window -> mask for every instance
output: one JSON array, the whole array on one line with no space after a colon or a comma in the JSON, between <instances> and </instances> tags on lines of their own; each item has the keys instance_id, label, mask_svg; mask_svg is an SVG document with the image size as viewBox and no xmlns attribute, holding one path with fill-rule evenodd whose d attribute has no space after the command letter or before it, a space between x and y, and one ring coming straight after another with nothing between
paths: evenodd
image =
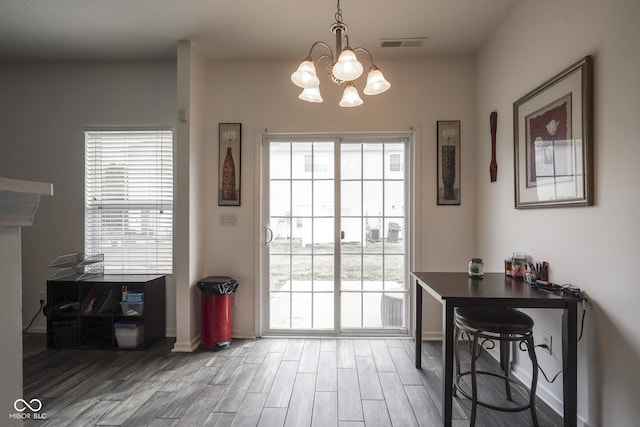
<instances>
[{"instance_id":1,"label":"window","mask_svg":"<svg viewBox=\"0 0 640 427\"><path fill-rule=\"evenodd\" d=\"M104 253L104 273L126 274L171 274L173 269L173 139L171 129L110 129L108 130L85 130L85 253L89 255Z\"/></svg>"}]
</instances>

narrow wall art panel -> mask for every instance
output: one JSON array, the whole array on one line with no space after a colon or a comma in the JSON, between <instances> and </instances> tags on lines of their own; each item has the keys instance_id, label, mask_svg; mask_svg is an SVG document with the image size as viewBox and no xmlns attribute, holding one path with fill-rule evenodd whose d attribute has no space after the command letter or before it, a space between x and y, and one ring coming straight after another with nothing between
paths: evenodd
<instances>
[{"instance_id":1,"label":"narrow wall art panel","mask_svg":"<svg viewBox=\"0 0 640 427\"><path fill-rule=\"evenodd\" d=\"M460 120L453 120L449 121L437 121L437 205L461 205L460 182L461 173L460 168Z\"/></svg>"},{"instance_id":2,"label":"narrow wall art panel","mask_svg":"<svg viewBox=\"0 0 640 427\"><path fill-rule=\"evenodd\" d=\"M219 170L218 203L219 206L240 206L241 198L241 187L240 183L241 171L241 123L219 123Z\"/></svg>"}]
</instances>

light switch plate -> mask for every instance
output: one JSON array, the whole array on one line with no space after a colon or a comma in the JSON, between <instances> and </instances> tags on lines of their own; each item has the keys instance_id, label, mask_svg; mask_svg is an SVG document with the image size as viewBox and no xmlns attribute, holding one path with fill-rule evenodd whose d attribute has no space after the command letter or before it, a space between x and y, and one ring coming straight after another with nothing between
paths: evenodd
<instances>
[{"instance_id":1,"label":"light switch plate","mask_svg":"<svg viewBox=\"0 0 640 427\"><path fill-rule=\"evenodd\" d=\"M226 227L236 227L237 225L237 215L233 214L221 214L220 217L220 225Z\"/></svg>"}]
</instances>

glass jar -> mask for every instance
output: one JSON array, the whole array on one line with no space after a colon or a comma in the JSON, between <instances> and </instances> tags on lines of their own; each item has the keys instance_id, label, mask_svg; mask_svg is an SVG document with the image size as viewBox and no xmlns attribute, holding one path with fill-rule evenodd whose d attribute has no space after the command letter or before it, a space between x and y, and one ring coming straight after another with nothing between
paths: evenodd
<instances>
[{"instance_id":1,"label":"glass jar","mask_svg":"<svg viewBox=\"0 0 640 427\"><path fill-rule=\"evenodd\" d=\"M512 276L517 279L523 279L523 276L526 264L526 256L524 253L514 252L512 259Z\"/></svg>"},{"instance_id":2,"label":"glass jar","mask_svg":"<svg viewBox=\"0 0 640 427\"><path fill-rule=\"evenodd\" d=\"M512 266L512 257L507 257L509 258L505 258L505 275L509 277L510 277L513 275Z\"/></svg>"},{"instance_id":3,"label":"glass jar","mask_svg":"<svg viewBox=\"0 0 640 427\"><path fill-rule=\"evenodd\" d=\"M472 258L469 262L468 267L468 271L469 277L474 278L482 278L484 273L483 264L483 262L481 258Z\"/></svg>"}]
</instances>

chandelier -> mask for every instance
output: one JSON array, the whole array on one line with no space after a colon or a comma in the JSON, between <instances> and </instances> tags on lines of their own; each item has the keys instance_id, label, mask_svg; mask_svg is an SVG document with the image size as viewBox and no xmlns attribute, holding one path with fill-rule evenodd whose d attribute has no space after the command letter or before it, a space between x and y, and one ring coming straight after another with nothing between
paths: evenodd
<instances>
[{"instance_id":1,"label":"chandelier","mask_svg":"<svg viewBox=\"0 0 640 427\"><path fill-rule=\"evenodd\" d=\"M335 54L327 44L321 41L317 41L312 44L308 55L291 75L292 82L304 90L297 98L309 102L323 102L319 89L320 81L316 74L316 65L325 58L328 62L327 72L332 81L338 85L345 84L345 88L339 106L344 107L353 107L364 104L353 82L363 74L363 66L356 57L356 52L363 52L367 54L371 64L367 77L367 84L363 91L365 95L376 95L387 91L391 85L384 77L382 73L374 63L371 53L363 47L350 48L347 34L347 26L343 21L340 6L340 1L338 0L334 23L330 27L331 31L335 34L336 44ZM311 55L315 47L320 45L325 47L329 52L321 55L314 61Z\"/></svg>"}]
</instances>

